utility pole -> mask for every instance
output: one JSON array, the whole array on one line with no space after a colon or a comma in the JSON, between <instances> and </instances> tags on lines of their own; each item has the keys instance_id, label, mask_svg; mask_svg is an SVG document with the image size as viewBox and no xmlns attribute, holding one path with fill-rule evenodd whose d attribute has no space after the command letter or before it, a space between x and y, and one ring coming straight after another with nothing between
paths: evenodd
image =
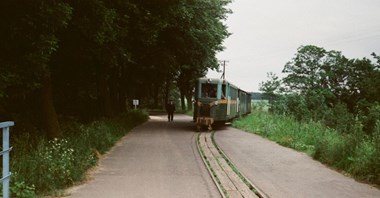
<instances>
[{"instance_id":1,"label":"utility pole","mask_svg":"<svg viewBox=\"0 0 380 198\"><path fill-rule=\"evenodd\" d=\"M218 61L223 65L223 72L221 78L222 79L224 80L225 78L225 69L226 63L230 62L226 60L220 60L222 61Z\"/></svg>"}]
</instances>

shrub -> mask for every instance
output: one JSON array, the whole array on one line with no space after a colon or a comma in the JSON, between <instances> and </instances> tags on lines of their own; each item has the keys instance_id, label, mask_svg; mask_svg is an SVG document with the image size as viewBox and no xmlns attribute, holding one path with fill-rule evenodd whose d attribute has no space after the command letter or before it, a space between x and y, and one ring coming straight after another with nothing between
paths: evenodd
<instances>
[{"instance_id":1,"label":"shrub","mask_svg":"<svg viewBox=\"0 0 380 198\"><path fill-rule=\"evenodd\" d=\"M12 193L12 195L18 197L23 198L33 198L37 196L35 193L35 186L33 185L29 186L23 181L19 182L12 182L12 184L10 187L10 189ZM15 177L15 175L12 175L12 177Z\"/></svg>"},{"instance_id":2,"label":"shrub","mask_svg":"<svg viewBox=\"0 0 380 198\"><path fill-rule=\"evenodd\" d=\"M268 111L268 109L269 105L268 100L254 100L252 104L252 110L264 111Z\"/></svg>"},{"instance_id":3,"label":"shrub","mask_svg":"<svg viewBox=\"0 0 380 198\"><path fill-rule=\"evenodd\" d=\"M13 173L11 181L11 188L12 194L20 198L27 198L61 189L73 184L75 182L83 179L87 169L96 164L99 154L108 151L116 141L130 130L134 126L147 120L148 115L144 112L134 110L114 119L105 119L84 125L73 120L67 120L61 124L64 137L60 139L55 139L47 141L44 136L31 136L26 133L18 138L13 137L12 145L15 149L11 153L11 170Z\"/></svg>"},{"instance_id":4,"label":"shrub","mask_svg":"<svg viewBox=\"0 0 380 198\"><path fill-rule=\"evenodd\" d=\"M373 133L373 137L365 139L356 147L352 157L351 156L352 163L349 170L352 174L363 180L373 183L380 184L380 121L377 121Z\"/></svg>"},{"instance_id":5,"label":"shrub","mask_svg":"<svg viewBox=\"0 0 380 198\"><path fill-rule=\"evenodd\" d=\"M364 126L364 130L367 134L371 134L375 131L376 123L376 122L380 120L380 104L377 102L373 104L368 105L370 106L368 108L367 106L368 112L367 111L366 115L362 115L361 118L362 121Z\"/></svg>"},{"instance_id":6,"label":"shrub","mask_svg":"<svg viewBox=\"0 0 380 198\"><path fill-rule=\"evenodd\" d=\"M336 132L332 131L330 133L323 136L324 137L320 139L316 142L315 149L316 149L313 158L330 165L336 166L342 162L347 156L346 154L348 149L350 145L348 145L346 139L345 141L345 137Z\"/></svg>"},{"instance_id":7,"label":"shrub","mask_svg":"<svg viewBox=\"0 0 380 198\"><path fill-rule=\"evenodd\" d=\"M352 157L349 158L352 162L352 163L350 167L349 172L357 176L362 179L369 181L373 181L375 179L376 175L376 171L375 171L379 165L378 163L377 167L374 162L377 150L375 145L369 140L364 140L366 141L363 141L356 147Z\"/></svg>"},{"instance_id":8,"label":"shrub","mask_svg":"<svg viewBox=\"0 0 380 198\"><path fill-rule=\"evenodd\" d=\"M324 121L326 126L333 128L338 131L342 133L347 134L352 133L357 126L358 124L353 114L349 112L346 105L342 103L337 103L331 110L330 114Z\"/></svg>"}]
</instances>

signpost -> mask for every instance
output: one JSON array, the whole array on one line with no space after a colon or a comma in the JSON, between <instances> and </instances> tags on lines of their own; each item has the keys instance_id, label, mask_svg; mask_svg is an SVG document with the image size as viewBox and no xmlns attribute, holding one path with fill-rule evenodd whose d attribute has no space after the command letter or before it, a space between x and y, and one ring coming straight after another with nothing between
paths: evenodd
<instances>
[{"instance_id":1,"label":"signpost","mask_svg":"<svg viewBox=\"0 0 380 198\"><path fill-rule=\"evenodd\" d=\"M133 99L133 104L135 109L137 109L137 107L139 104L139 100L137 99Z\"/></svg>"}]
</instances>

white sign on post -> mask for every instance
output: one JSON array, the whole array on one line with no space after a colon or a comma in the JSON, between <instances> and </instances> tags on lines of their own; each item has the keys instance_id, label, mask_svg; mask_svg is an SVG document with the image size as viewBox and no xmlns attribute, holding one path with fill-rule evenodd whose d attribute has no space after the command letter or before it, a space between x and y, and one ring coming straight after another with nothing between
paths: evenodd
<instances>
[{"instance_id":1,"label":"white sign on post","mask_svg":"<svg viewBox=\"0 0 380 198\"><path fill-rule=\"evenodd\" d=\"M137 99L133 99L133 103L135 110L139 104L139 100Z\"/></svg>"}]
</instances>

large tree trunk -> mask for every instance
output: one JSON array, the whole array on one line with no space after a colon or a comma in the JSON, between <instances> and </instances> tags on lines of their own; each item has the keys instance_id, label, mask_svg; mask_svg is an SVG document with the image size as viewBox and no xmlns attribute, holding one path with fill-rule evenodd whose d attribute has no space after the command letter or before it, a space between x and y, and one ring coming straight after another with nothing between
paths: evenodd
<instances>
[{"instance_id":1,"label":"large tree trunk","mask_svg":"<svg viewBox=\"0 0 380 198\"><path fill-rule=\"evenodd\" d=\"M181 105L182 111L186 111L185 98L185 96L183 92L184 91L180 91L180 96L181 94L180 98L181 96Z\"/></svg>"},{"instance_id":2,"label":"large tree trunk","mask_svg":"<svg viewBox=\"0 0 380 198\"><path fill-rule=\"evenodd\" d=\"M187 105L187 110L189 111L193 110L193 107L192 94L188 94L186 95Z\"/></svg>"},{"instance_id":3,"label":"large tree trunk","mask_svg":"<svg viewBox=\"0 0 380 198\"><path fill-rule=\"evenodd\" d=\"M53 102L53 94L51 78L50 74L49 74L44 77L42 84L41 91L41 98L42 120L42 126L48 138L52 139L58 137L60 137L62 134L60 130L59 124L55 108Z\"/></svg>"}]
</instances>

